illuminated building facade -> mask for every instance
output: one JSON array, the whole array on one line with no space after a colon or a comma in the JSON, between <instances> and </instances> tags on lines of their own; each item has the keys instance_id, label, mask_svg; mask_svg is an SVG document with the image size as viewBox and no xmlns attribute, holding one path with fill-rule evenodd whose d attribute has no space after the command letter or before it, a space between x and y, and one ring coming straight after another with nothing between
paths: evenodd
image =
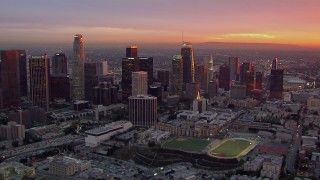
<instances>
[{"instance_id":1,"label":"illuminated building facade","mask_svg":"<svg viewBox=\"0 0 320 180\"><path fill-rule=\"evenodd\" d=\"M138 57L138 50L137 46L130 46L126 48L126 56L127 58L131 58Z\"/></svg>"},{"instance_id":2,"label":"illuminated building facade","mask_svg":"<svg viewBox=\"0 0 320 180\"><path fill-rule=\"evenodd\" d=\"M30 80L31 95L31 99L33 103L34 106L38 106L46 109L47 111L49 108L49 70L50 72L49 65L49 59L46 54L43 56L31 56L29 60Z\"/></svg>"}]
</instances>

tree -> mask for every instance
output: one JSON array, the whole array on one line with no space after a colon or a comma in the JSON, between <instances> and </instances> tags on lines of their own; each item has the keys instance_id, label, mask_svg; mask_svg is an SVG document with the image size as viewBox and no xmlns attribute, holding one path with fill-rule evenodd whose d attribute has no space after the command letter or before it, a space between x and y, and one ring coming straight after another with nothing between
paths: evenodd
<instances>
[{"instance_id":1,"label":"tree","mask_svg":"<svg viewBox=\"0 0 320 180\"><path fill-rule=\"evenodd\" d=\"M19 145L19 141L16 140L12 142L12 146L14 147L18 147Z\"/></svg>"},{"instance_id":2,"label":"tree","mask_svg":"<svg viewBox=\"0 0 320 180\"><path fill-rule=\"evenodd\" d=\"M155 142L153 141L149 141L148 144L149 147L153 147L155 144Z\"/></svg>"}]
</instances>

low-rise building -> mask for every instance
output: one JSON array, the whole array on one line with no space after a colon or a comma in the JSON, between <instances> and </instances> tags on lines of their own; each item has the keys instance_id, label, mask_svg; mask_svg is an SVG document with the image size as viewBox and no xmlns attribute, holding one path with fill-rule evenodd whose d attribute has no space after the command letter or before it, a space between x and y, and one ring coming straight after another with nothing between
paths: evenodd
<instances>
[{"instance_id":1,"label":"low-rise building","mask_svg":"<svg viewBox=\"0 0 320 180\"><path fill-rule=\"evenodd\" d=\"M197 117L199 113L198 111L185 110L181 113L177 114L177 118L188 120L190 120L195 117Z\"/></svg>"},{"instance_id":2,"label":"low-rise building","mask_svg":"<svg viewBox=\"0 0 320 180\"><path fill-rule=\"evenodd\" d=\"M49 172L52 174L62 177L66 177L74 175L78 170L78 167L77 167L75 162L73 161L65 161L62 159L54 159L53 161L49 163Z\"/></svg>"},{"instance_id":3,"label":"low-rise building","mask_svg":"<svg viewBox=\"0 0 320 180\"><path fill-rule=\"evenodd\" d=\"M244 171L247 171L256 172L260 171L260 176L264 178L269 178L275 180L279 179L282 166L282 162L283 158L282 156L274 155L269 155L259 154L254 160L246 162L244 165Z\"/></svg>"},{"instance_id":4,"label":"low-rise building","mask_svg":"<svg viewBox=\"0 0 320 180\"><path fill-rule=\"evenodd\" d=\"M82 172L91 169L91 163L88 161L84 161L70 157L65 156L63 157L58 157L52 160L49 164L49 172L52 174L62 177L66 177L71 176L78 172Z\"/></svg>"},{"instance_id":5,"label":"low-rise building","mask_svg":"<svg viewBox=\"0 0 320 180\"><path fill-rule=\"evenodd\" d=\"M33 167L24 166L23 164L15 162L5 162L0 164L0 178L1 180L4 179L4 180L9 179L13 176L18 179L19 178L27 177L32 178L35 176L35 168ZM14 179L13 177L12 179Z\"/></svg>"},{"instance_id":6,"label":"low-rise building","mask_svg":"<svg viewBox=\"0 0 320 180\"><path fill-rule=\"evenodd\" d=\"M12 140L16 139L21 140L25 137L25 127L26 126L22 125L15 123L17 122L11 121L7 123L9 124L7 125L1 125L0 128L0 138L3 139L8 140Z\"/></svg>"},{"instance_id":7,"label":"low-rise building","mask_svg":"<svg viewBox=\"0 0 320 180\"><path fill-rule=\"evenodd\" d=\"M103 141L110 139L110 137L119 133L125 132L126 131L132 127L132 123L128 121L117 121L105 125L104 127L101 127L89 130L85 132L86 136L85 138L85 142L86 146L95 147L97 146Z\"/></svg>"}]
</instances>

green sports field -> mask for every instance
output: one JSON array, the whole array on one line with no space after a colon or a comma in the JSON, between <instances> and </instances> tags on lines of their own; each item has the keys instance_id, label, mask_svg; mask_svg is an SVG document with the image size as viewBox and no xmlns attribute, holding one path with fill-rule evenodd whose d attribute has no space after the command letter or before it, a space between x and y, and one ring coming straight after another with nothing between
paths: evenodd
<instances>
[{"instance_id":1,"label":"green sports field","mask_svg":"<svg viewBox=\"0 0 320 180\"><path fill-rule=\"evenodd\" d=\"M210 143L210 141L204 139L190 138L176 138L163 143L162 146L163 148L179 150L186 151L199 152L206 148Z\"/></svg>"},{"instance_id":2,"label":"green sports field","mask_svg":"<svg viewBox=\"0 0 320 180\"><path fill-rule=\"evenodd\" d=\"M228 139L221 144L216 147L209 152L211 155L223 157L236 157L240 155L252 144L250 141L242 139Z\"/></svg>"}]
</instances>

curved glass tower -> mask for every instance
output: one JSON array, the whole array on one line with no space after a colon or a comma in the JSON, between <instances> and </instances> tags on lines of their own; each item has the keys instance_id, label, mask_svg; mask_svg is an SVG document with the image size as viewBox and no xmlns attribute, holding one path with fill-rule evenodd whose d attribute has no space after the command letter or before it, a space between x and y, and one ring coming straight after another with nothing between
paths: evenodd
<instances>
[{"instance_id":1,"label":"curved glass tower","mask_svg":"<svg viewBox=\"0 0 320 180\"><path fill-rule=\"evenodd\" d=\"M84 99L84 66L85 60L84 47L84 43L83 38L81 34L77 34L74 36L73 51L72 71L71 76L72 74L72 93L71 95L73 100L79 100Z\"/></svg>"}]
</instances>

